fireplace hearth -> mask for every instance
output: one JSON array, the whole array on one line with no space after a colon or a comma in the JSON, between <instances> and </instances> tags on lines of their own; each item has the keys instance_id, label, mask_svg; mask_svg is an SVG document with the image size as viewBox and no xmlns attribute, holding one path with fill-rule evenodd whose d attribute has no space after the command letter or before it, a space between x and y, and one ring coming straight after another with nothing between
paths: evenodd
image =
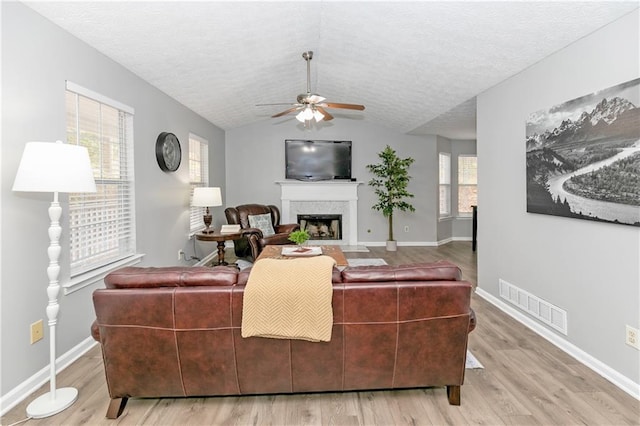
<instances>
[{"instance_id":1,"label":"fireplace hearth","mask_svg":"<svg viewBox=\"0 0 640 426\"><path fill-rule=\"evenodd\" d=\"M342 240L342 215L336 214L297 214L297 222L302 230L306 230L309 234L311 240Z\"/></svg>"}]
</instances>

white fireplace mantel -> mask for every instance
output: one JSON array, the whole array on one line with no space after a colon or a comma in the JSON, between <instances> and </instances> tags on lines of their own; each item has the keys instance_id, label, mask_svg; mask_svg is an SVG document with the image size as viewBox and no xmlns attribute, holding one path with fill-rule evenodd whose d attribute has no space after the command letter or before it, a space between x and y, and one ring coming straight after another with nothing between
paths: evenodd
<instances>
[{"instance_id":1,"label":"white fireplace mantel","mask_svg":"<svg viewBox=\"0 0 640 426\"><path fill-rule=\"evenodd\" d=\"M292 206L309 204L307 202L324 204L331 203L334 207L345 206L342 212L343 216L343 224L347 229L343 229L343 238L340 242L341 244L356 245L358 240L357 229L357 212L358 186L364 182L346 181L326 181L314 182L292 181L277 181L281 188L282 223L295 223L297 219L292 212ZM305 211L299 213L325 213L316 211Z\"/></svg>"}]
</instances>

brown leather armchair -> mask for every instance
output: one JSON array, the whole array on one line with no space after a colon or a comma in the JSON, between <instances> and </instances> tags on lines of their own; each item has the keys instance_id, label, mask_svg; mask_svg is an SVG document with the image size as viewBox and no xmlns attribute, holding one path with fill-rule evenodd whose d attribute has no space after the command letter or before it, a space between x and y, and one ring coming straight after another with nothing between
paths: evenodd
<instances>
[{"instance_id":1,"label":"brown leather armchair","mask_svg":"<svg viewBox=\"0 0 640 426\"><path fill-rule=\"evenodd\" d=\"M235 253L237 257L251 257L256 260L265 245L278 245L293 244L288 238L291 232L301 229L298 224L280 224L280 213L278 208L273 205L247 204L234 207L225 208L225 216L229 224L239 224L244 237L234 241ZM264 215L268 213L271 217L271 223L275 233L272 235L264 235L263 231L250 225L250 216Z\"/></svg>"}]
</instances>

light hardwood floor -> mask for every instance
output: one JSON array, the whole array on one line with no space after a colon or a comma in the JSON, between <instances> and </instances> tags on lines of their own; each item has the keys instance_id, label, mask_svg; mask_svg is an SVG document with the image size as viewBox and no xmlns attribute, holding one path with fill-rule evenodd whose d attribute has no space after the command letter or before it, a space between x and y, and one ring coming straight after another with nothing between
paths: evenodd
<instances>
[{"instance_id":1,"label":"light hardwood floor","mask_svg":"<svg viewBox=\"0 0 640 426\"><path fill-rule=\"evenodd\" d=\"M461 391L461 407L449 406L444 388L291 395L162 399L130 399L120 419L109 421L104 418L109 401L99 348L95 347L70 367L58 374L58 386L73 386L79 389L79 399L73 406L58 415L38 420L32 419L23 424L70 425L216 425L220 424L287 425L315 424L338 425L390 425L407 424L460 425L473 424L496 425L570 425L579 424L602 425L640 425L640 403L580 363L474 294L472 301L478 320L477 329L470 335L469 348L485 368L466 371L465 383ZM468 242L455 242L436 248L400 247L396 254L375 246L369 253L347 253L347 257L383 258L390 264L448 259L462 267L464 279L476 283L476 258ZM49 389L47 385L13 409L1 419L3 426L24 419L26 406L34 397Z\"/></svg>"}]
</instances>

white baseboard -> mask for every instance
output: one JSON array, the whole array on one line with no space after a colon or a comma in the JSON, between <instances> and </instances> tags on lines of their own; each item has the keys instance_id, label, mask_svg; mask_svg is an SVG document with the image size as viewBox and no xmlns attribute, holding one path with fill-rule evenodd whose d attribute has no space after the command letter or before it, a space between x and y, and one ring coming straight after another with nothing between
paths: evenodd
<instances>
[{"instance_id":1,"label":"white baseboard","mask_svg":"<svg viewBox=\"0 0 640 426\"><path fill-rule=\"evenodd\" d=\"M405 246L410 247L408 246L422 247L426 246L427 247L433 247L438 246L438 242L405 242L397 241L397 246ZM386 246L386 241L378 242L380 241L367 242L359 241L356 245L362 245L371 247L375 247Z\"/></svg>"},{"instance_id":2,"label":"white baseboard","mask_svg":"<svg viewBox=\"0 0 640 426\"><path fill-rule=\"evenodd\" d=\"M408 247L412 246L417 247L438 247L454 241L471 241L471 238L463 237L454 237L452 238L448 238L434 242L405 242L397 241L397 246L404 246ZM360 241L357 245L363 245L373 247L385 246L387 242L364 242Z\"/></svg>"},{"instance_id":3,"label":"white baseboard","mask_svg":"<svg viewBox=\"0 0 640 426\"><path fill-rule=\"evenodd\" d=\"M472 237L453 237L452 240L455 241L469 241L469 242L473 240Z\"/></svg>"},{"instance_id":4,"label":"white baseboard","mask_svg":"<svg viewBox=\"0 0 640 426\"><path fill-rule=\"evenodd\" d=\"M43 385L50 381L50 369L48 364L35 374L0 398L0 416L4 415L11 409L21 402ZM56 371L60 372L70 365L87 352L98 343L91 337L89 337L56 359Z\"/></svg>"},{"instance_id":5,"label":"white baseboard","mask_svg":"<svg viewBox=\"0 0 640 426\"><path fill-rule=\"evenodd\" d=\"M636 399L640 401L640 383L635 382L592 356L563 338L527 316L518 310L510 306L491 294L478 287L475 292L479 296L498 308L517 321L521 323L580 362Z\"/></svg>"}]
</instances>

